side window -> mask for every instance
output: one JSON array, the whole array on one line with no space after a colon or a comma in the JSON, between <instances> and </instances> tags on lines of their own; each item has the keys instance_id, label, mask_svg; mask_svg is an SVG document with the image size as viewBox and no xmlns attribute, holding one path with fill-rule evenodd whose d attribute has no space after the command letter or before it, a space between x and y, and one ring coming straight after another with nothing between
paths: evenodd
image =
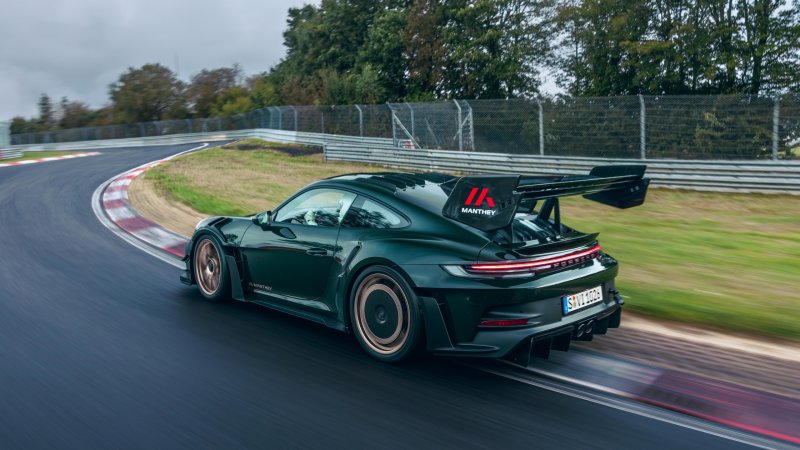
<instances>
[{"instance_id":1,"label":"side window","mask_svg":"<svg viewBox=\"0 0 800 450\"><path fill-rule=\"evenodd\" d=\"M360 196L350 208L342 222L342 227L355 228L399 228L408 225L408 221L384 206L367 198Z\"/></svg>"},{"instance_id":2,"label":"side window","mask_svg":"<svg viewBox=\"0 0 800 450\"><path fill-rule=\"evenodd\" d=\"M313 189L298 196L282 207L277 213L274 221L280 223L292 223L313 226L337 227L355 199L356 195L348 192L329 189Z\"/></svg>"}]
</instances>

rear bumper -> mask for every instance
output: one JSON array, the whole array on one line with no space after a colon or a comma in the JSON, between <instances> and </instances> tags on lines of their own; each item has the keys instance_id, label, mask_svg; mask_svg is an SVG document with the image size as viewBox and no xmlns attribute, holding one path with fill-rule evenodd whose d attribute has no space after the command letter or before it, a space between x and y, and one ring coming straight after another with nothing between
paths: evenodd
<instances>
[{"instance_id":1,"label":"rear bumper","mask_svg":"<svg viewBox=\"0 0 800 450\"><path fill-rule=\"evenodd\" d=\"M616 328L620 326L623 300L612 287L608 292L608 297L601 303L545 323L509 328L478 328L471 340L456 341L449 331L439 303L433 297L419 297L425 323L428 350L434 353L457 356L491 358L506 357L526 366L531 356L548 357L551 350L567 351L572 340L590 341L595 334L605 334L609 328Z\"/></svg>"}]
</instances>

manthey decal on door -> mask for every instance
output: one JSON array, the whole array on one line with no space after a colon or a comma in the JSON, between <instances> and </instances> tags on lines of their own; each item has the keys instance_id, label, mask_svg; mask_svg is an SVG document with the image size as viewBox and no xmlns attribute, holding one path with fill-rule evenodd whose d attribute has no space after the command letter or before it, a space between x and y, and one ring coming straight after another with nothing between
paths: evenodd
<instances>
[{"instance_id":1,"label":"manthey decal on door","mask_svg":"<svg viewBox=\"0 0 800 450\"><path fill-rule=\"evenodd\" d=\"M519 176L499 175L463 176L454 186L443 209L444 216L486 231L490 231L504 226L509 223L515 212L518 196L514 191L518 183Z\"/></svg>"}]
</instances>

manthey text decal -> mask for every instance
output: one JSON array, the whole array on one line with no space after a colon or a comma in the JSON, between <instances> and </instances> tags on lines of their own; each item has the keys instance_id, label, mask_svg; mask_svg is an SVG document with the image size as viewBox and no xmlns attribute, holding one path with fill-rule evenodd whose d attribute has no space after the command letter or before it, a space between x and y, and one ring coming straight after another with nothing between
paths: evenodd
<instances>
[{"instance_id":1,"label":"manthey text decal","mask_svg":"<svg viewBox=\"0 0 800 450\"><path fill-rule=\"evenodd\" d=\"M461 213L492 216L497 212L493 209L480 208L485 203L488 208L494 208L495 204L493 198L487 195L489 190L487 187L480 188L478 187L473 187L470 192L461 210Z\"/></svg>"}]
</instances>

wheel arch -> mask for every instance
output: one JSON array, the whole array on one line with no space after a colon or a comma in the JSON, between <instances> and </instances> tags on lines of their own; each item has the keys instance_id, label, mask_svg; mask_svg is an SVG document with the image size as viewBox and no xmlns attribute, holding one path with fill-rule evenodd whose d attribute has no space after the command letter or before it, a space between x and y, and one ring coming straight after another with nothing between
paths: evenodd
<instances>
[{"instance_id":1,"label":"wheel arch","mask_svg":"<svg viewBox=\"0 0 800 450\"><path fill-rule=\"evenodd\" d=\"M203 228L196 230L187 246L190 251L187 255L187 267L192 283L197 283L194 271L194 254L199 240L204 236L209 235L215 238L225 254L221 256L229 255L236 256L236 252L237 248L226 244L223 235L218 229L211 227L203 227ZM238 265L235 270L239 271Z\"/></svg>"},{"instance_id":2,"label":"wheel arch","mask_svg":"<svg viewBox=\"0 0 800 450\"><path fill-rule=\"evenodd\" d=\"M352 334L352 312L350 309L350 300L354 289L356 281L362 273L372 267L379 266L385 266L390 268L397 272L410 287L416 298L416 286L411 277L396 263L386 258L376 257L371 257L359 261L352 269L348 270L344 288L339 305L341 311L344 311L343 318L347 332ZM421 307L417 298L418 307Z\"/></svg>"}]
</instances>

